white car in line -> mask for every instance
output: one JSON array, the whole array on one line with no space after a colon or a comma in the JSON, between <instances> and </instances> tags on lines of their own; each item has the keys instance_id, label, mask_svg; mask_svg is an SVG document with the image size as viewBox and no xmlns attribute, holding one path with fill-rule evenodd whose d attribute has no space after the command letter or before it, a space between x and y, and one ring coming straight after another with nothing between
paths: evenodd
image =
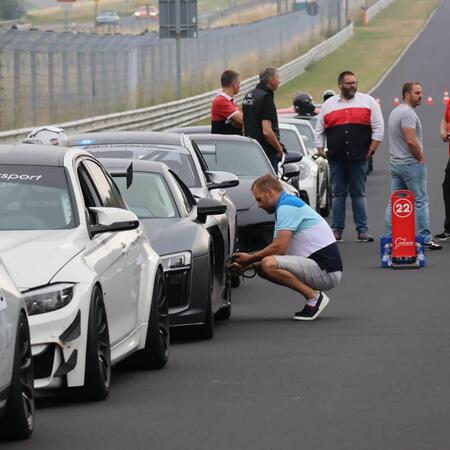
<instances>
[{"instance_id":1,"label":"white car in line","mask_svg":"<svg viewBox=\"0 0 450 450\"><path fill-rule=\"evenodd\" d=\"M32 434L34 426L34 408L35 410L33 379L33 369L31 351L30 335L25 302L2 262L0 260L0 436L11 439L26 439Z\"/></svg>"},{"instance_id":2,"label":"white car in line","mask_svg":"<svg viewBox=\"0 0 450 450\"><path fill-rule=\"evenodd\" d=\"M161 368L167 363L169 338L168 306L161 262L146 238L135 214L128 210L116 186L101 164L91 155L81 150L59 147L22 144L0 146L0 253L16 284L24 296L29 317L36 388L83 387L87 397L91 399L104 399L110 390L111 365L133 354L137 364L145 368Z\"/></svg>"},{"instance_id":3,"label":"white car in line","mask_svg":"<svg viewBox=\"0 0 450 450\"><path fill-rule=\"evenodd\" d=\"M306 191L308 195L308 202L311 207L324 216L328 216L331 205L331 198L328 179L327 177L321 176L320 167L307 150L300 134L296 126L292 124L279 122L280 138L281 142L286 146L287 152L302 156L302 160L298 163L300 167L300 174L298 180L298 188L300 192Z\"/></svg>"}]
</instances>

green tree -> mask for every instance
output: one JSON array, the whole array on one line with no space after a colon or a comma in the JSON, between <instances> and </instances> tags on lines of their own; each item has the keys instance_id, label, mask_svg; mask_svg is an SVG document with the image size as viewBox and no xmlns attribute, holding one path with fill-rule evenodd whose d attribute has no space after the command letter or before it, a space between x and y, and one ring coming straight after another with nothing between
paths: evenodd
<instances>
[{"instance_id":1,"label":"green tree","mask_svg":"<svg viewBox=\"0 0 450 450\"><path fill-rule=\"evenodd\" d=\"M0 19L7 20L12 20L20 18L23 14L23 0L0 0Z\"/></svg>"}]
</instances>

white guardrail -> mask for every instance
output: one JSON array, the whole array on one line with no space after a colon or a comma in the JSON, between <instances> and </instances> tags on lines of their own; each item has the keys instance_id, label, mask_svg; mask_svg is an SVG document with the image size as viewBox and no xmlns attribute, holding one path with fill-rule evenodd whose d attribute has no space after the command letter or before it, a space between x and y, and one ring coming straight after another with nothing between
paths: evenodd
<instances>
[{"instance_id":1,"label":"white guardrail","mask_svg":"<svg viewBox=\"0 0 450 450\"><path fill-rule=\"evenodd\" d=\"M369 22L375 18L380 12L396 0L379 0L379 1L367 10L367 18Z\"/></svg>"},{"instance_id":2,"label":"white guardrail","mask_svg":"<svg viewBox=\"0 0 450 450\"><path fill-rule=\"evenodd\" d=\"M211 101L217 91L212 91L184 99L150 107L93 117L54 125L63 128L69 134L88 132L114 130L150 130L157 131L166 130L173 127L180 127L205 118L209 116ZM327 40L321 43L300 57L284 65L279 68L280 76L283 84L293 79L302 73L308 65L317 61L331 53L350 38L353 34L353 22L345 28ZM24 128L0 132L0 143L6 143L17 142L25 138L33 128ZM258 82L258 77L254 76L241 82L241 92L237 97L237 101L241 100L246 92L253 88Z\"/></svg>"}]
</instances>

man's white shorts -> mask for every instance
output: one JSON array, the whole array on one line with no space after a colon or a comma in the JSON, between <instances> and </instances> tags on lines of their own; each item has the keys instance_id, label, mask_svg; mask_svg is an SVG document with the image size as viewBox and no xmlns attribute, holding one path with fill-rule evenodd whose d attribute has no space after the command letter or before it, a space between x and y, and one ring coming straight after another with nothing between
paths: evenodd
<instances>
[{"instance_id":1,"label":"man's white shorts","mask_svg":"<svg viewBox=\"0 0 450 450\"><path fill-rule=\"evenodd\" d=\"M322 270L316 262L312 259L300 256L288 255L274 255L279 268L287 270L308 286L315 290L322 291L327 291L333 289L339 282L342 276L342 271L328 272Z\"/></svg>"}]
</instances>

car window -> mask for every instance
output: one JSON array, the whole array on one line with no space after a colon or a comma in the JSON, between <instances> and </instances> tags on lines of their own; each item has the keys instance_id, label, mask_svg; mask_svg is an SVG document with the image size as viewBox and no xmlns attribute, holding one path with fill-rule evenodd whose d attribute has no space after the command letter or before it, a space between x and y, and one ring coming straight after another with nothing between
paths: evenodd
<instances>
[{"instance_id":1,"label":"car window","mask_svg":"<svg viewBox=\"0 0 450 450\"><path fill-rule=\"evenodd\" d=\"M103 207L112 207L126 209L126 207L117 188L101 166L94 161L86 159L83 163L87 168L92 179L95 184L96 189L100 197L101 202Z\"/></svg>"},{"instance_id":2,"label":"car window","mask_svg":"<svg viewBox=\"0 0 450 450\"><path fill-rule=\"evenodd\" d=\"M216 170L230 172L238 176L254 176L258 177L272 172L270 164L264 154L262 149L256 144L249 142L202 140L196 142L209 166L211 170Z\"/></svg>"},{"instance_id":3,"label":"car window","mask_svg":"<svg viewBox=\"0 0 450 450\"><path fill-rule=\"evenodd\" d=\"M296 126L298 130L301 135L303 142L309 153L314 152L315 152L315 139L313 131L308 125L299 123L300 124L296 124Z\"/></svg>"},{"instance_id":4,"label":"car window","mask_svg":"<svg viewBox=\"0 0 450 450\"><path fill-rule=\"evenodd\" d=\"M161 218L175 218L180 216L175 204L168 186L164 178L161 174L134 171L132 184L127 189L127 180L125 176L114 176L114 179L130 210L134 212L140 219Z\"/></svg>"},{"instance_id":5,"label":"car window","mask_svg":"<svg viewBox=\"0 0 450 450\"><path fill-rule=\"evenodd\" d=\"M78 223L72 194L66 173L63 167L25 165L0 165L0 230L42 230L74 228Z\"/></svg>"},{"instance_id":6,"label":"car window","mask_svg":"<svg viewBox=\"0 0 450 450\"><path fill-rule=\"evenodd\" d=\"M184 209L185 215L188 215L192 210L196 203L195 199L192 194L184 183L179 179L177 175L170 171L170 176L172 177L174 184L174 194L179 198L183 205Z\"/></svg>"},{"instance_id":7,"label":"car window","mask_svg":"<svg viewBox=\"0 0 450 450\"><path fill-rule=\"evenodd\" d=\"M304 156L304 152L300 142L296 130L286 129L280 128L280 138L281 142L285 145L287 152L296 155L300 155Z\"/></svg>"},{"instance_id":8,"label":"car window","mask_svg":"<svg viewBox=\"0 0 450 450\"><path fill-rule=\"evenodd\" d=\"M87 145L80 145L80 147L88 151L98 158L114 158L137 159L156 161L165 163L168 167L176 173L189 188L194 188L201 187L200 179L194 162L189 152L186 148L179 146L144 144L91 144Z\"/></svg>"}]
</instances>

